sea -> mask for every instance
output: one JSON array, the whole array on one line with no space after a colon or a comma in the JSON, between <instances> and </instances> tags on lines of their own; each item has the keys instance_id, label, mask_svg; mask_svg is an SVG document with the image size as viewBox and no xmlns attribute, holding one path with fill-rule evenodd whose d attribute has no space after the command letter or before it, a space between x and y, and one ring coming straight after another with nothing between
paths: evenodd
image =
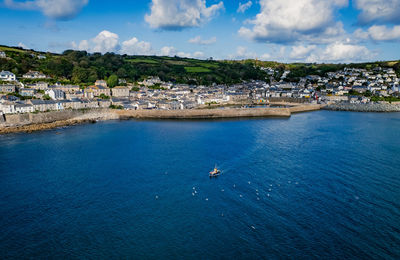
<instances>
[{"instance_id":1,"label":"sea","mask_svg":"<svg viewBox=\"0 0 400 260\"><path fill-rule=\"evenodd\" d=\"M307 113L295 114L290 118L243 119L227 120L193 120L109 121L31 133L0 135L0 259L400 259L400 113L368 113L319 111ZM209 172L216 166L223 172L218 178L209 178Z\"/></svg>"}]
</instances>

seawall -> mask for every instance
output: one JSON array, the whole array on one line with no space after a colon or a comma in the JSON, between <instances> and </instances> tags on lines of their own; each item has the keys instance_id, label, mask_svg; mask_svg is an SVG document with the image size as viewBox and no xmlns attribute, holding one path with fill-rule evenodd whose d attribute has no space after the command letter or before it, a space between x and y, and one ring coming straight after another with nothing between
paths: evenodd
<instances>
[{"instance_id":1,"label":"seawall","mask_svg":"<svg viewBox=\"0 0 400 260\"><path fill-rule=\"evenodd\" d=\"M297 105L292 107L272 108L252 108L206 109L180 110L124 110L102 109L76 110L55 111L51 112L39 113L19 114L5 115L5 122L0 122L0 134L20 132L29 132L50 129L57 127L68 126L88 122L95 122L100 120L137 119L205 119L228 118L275 117L290 117L292 113L312 111L321 109L319 105Z\"/></svg>"},{"instance_id":2,"label":"seawall","mask_svg":"<svg viewBox=\"0 0 400 260\"><path fill-rule=\"evenodd\" d=\"M400 104L399 102L395 102L391 104L389 103L378 103L358 104L354 104L346 102L340 102L342 103L337 103L328 105L323 108L327 110L341 111L345 111L364 112L400 112Z\"/></svg>"},{"instance_id":3,"label":"seawall","mask_svg":"<svg viewBox=\"0 0 400 260\"><path fill-rule=\"evenodd\" d=\"M119 119L119 116L110 109L88 109L86 110L74 110L56 111L40 113L17 114L5 115L5 122L0 123L0 134L20 132L29 132L50 129L57 127L74 125L87 122L94 122L98 120L106 120Z\"/></svg>"},{"instance_id":4,"label":"seawall","mask_svg":"<svg viewBox=\"0 0 400 260\"><path fill-rule=\"evenodd\" d=\"M247 109L237 108L230 108L228 109L204 109L182 110L121 110L116 112L121 119L135 118L148 119L202 119L225 118L248 117L290 117L291 113L288 108L251 108Z\"/></svg>"}]
</instances>

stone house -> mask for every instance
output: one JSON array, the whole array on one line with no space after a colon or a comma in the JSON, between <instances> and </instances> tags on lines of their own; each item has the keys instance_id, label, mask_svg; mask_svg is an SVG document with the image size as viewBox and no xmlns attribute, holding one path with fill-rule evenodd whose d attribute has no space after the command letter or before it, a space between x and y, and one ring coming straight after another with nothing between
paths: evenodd
<instances>
[{"instance_id":1,"label":"stone house","mask_svg":"<svg viewBox=\"0 0 400 260\"><path fill-rule=\"evenodd\" d=\"M112 95L114 97L129 97L130 91L131 90L127 87L123 86L117 86L111 89Z\"/></svg>"},{"instance_id":2,"label":"stone house","mask_svg":"<svg viewBox=\"0 0 400 260\"><path fill-rule=\"evenodd\" d=\"M28 88L24 88L19 90L19 94L22 96L29 97L33 97L35 95L36 91L35 89Z\"/></svg>"},{"instance_id":3,"label":"stone house","mask_svg":"<svg viewBox=\"0 0 400 260\"><path fill-rule=\"evenodd\" d=\"M16 87L15 85L7 84L3 85L5 84L1 85L0 86L0 92L5 93L12 93L16 91Z\"/></svg>"},{"instance_id":4,"label":"stone house","mask_svg":"<svg viewBox=\"0 0 400 260\"><path fill-rule=\"evenodd\" d=\"M15 112L18 113L30 113L34 112L34 109L32 105L31 104L21 103L16 103L15 106Z\"/></svg>"},{"instance_id":5,"label":"stone house","mask_svg":"<svg viewBox=\"0 0 400 260\"><path fill-rule=\"evenodd\" d=\"M48 77L44 74L40 72L36 71L30 71L23 75L23 78L28 79L44 79Z\"/></svg>"},{"instance_id":6,"label":"stone house","mask_svg":"<svg viewBox=\"0 0 400 260\"><path fill-rule=\"evenodd\" d=\"M88 86L84 91L86 99L87 98L92 98L96 96L101 96L99 95L103 94L107 96L110 96L110 89L101 85L91 85L93 86Z\"/></svg>"}]
</instances>

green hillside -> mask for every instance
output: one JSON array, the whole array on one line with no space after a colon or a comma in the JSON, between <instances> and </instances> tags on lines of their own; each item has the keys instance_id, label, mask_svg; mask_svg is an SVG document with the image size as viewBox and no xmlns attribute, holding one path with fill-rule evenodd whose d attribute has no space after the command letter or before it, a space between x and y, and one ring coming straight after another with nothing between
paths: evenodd
<instances>
[{"instance_id":1,"label":"green hillside","mask_svg":"<svg viewBox=\"0 0 400 260\"><path fill-rule=\"evenodd\" d=\"M378 66L385 67L393 67L400 74L400 61L398 61L351 64L309 64L297 63L289 64L267 61L250 60L232 61L199 60L195 59L175 57L145 56L133 56L110 53L102 54L98 53L90 54L85 51L78 51L68 50L60 54L37 52L33 50L28 50L18 47L0 46L0 50L7 54L7 59L0 59L0 70L6 70L11 71L19 77L30 70L38 70L52 77L54 81L61 81L84 85L93 83L98 79L106 79L112 75L125 79L129 82L137 81L149 76L159 76L162 80L180 83L210 85L214 83L221 84L231 84L249 80L269 80L269 75L259 67L270 67L275 68L277 72L272 77L279 79L284 70L290 70L289 80L296 81L301 77L309 75L324 75L328 72L343 69L344 67L371 68ZM38 55L46 56L46 59L39 59Z\"/></svg>"}]
</instances>

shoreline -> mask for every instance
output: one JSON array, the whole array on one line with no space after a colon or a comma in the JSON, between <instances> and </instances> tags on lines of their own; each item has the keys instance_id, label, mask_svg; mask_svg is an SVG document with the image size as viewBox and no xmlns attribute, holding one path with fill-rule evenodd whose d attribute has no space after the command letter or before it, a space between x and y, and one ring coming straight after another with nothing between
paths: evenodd
<instances>
[{"instance_id":1,"label":"shoreline","mask_svg":"<svg viewBox=\"0 0 400 260\"><path fill-rule=\"evenodd\" d=\"M294 113L306 112L320 110L323 106L314 104L299 104L295 105L291 104L291 107L279 108L243 108L221 109L203 109L181 110L123 110L101 109L80 110L58 111L49 112L34 114L20 114L6 115L6 119L4 123L0 123L0 134L21 133L21 132L30 133L36 131L48 130L59 127L70 126L86 123L93 123L99 121L137 119L174 119L178 120L189 119L205 119L244 118L277 118L281 117L288 118Z\"/></svg>"},{"instance_id":2,"label":"shoreline","mask_svg":"<svg viewBox=\"0 0 400 260\"><path fill-rule=\"evenodd\" d=\"M331 104L324 107L322 109L326 110L337 111L341 111L362 112L368 112L385 113L400 112L400 103L397 102L393 104L385 103L360 104L345 103L341 102L339 103Z\"/></svg>"}]
</instances>

